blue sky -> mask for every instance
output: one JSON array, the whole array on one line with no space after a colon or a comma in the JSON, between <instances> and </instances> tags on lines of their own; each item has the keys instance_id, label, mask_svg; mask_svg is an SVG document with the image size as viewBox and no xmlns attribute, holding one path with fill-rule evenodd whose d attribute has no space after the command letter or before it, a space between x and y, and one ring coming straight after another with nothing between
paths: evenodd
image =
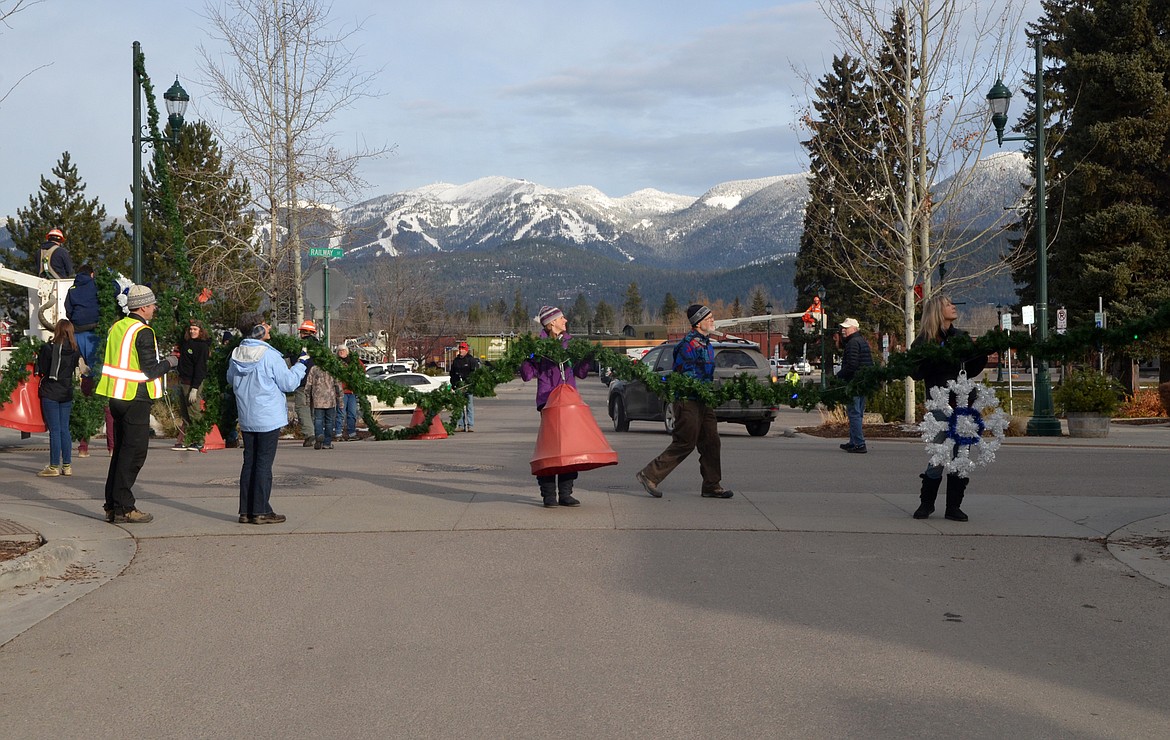
<instances>
[{"instance_id":1,"label":"blue sky","mask_svg":"<svg viewBox=\"0 0 1170 740\"><path fill-rule=\"evenodd\" d=\"M381 70L374 85L380 96L360 102L333 122L338 144L393 145L395 153L363 166L368 197L436 182L462 183L492 175L524 178L553 188L590 184L615 197L644 188L697 196L718 182L799 172L807 166L794 123L805 87L795 69L807 69L818 77L834 54L832 30L815 1L706 0L428 0L424 2L334 0L332 16L340 27L363 25L353 39L366 69ZM203 89L198 45L212 46L202 0L43 0L0 25L0 96L27 71L32 73L0 105L0 216L23 206L64 150L71 152L91 195L99 197L112 216L121 216L131 177L131 43L142 41L149 74L161 92L178 76L194 100L187 119L215 116Z\"/></svg>"}]
</instances>

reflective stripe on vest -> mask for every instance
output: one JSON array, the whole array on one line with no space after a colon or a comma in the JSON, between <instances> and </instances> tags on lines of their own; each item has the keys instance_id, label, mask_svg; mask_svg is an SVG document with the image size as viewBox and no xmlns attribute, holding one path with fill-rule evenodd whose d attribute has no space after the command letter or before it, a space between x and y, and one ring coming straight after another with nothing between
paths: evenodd
<instances>
[{"instance_id":1,"label":"reflective stripe on vest","mask_svg":"<svg viewBox=\"0 0 1170 740\"><path fill-rule=\"evenodd\" d=\"M123 319L112 327L108 338L104 364L96 392L101 395L124 400L130 400L136 397L139 383L147 383L148 395L151 399L161 398L163 391L162 378L149 379L141 369L139 359L134 350L137 333L147 328L147 324L130 319ZM116 345L116 357L111 357L111 350ZM118 335L121 331L122 335L119 342ZM157 345L155 351L157 360Z\"/></svg>"}]
</instances>

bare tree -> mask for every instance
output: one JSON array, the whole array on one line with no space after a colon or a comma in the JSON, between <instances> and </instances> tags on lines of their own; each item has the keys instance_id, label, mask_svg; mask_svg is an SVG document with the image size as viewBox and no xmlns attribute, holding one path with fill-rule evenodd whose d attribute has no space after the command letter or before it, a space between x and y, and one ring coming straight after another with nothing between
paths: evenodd
<instances>
[{"instance_id":1,"label":"bare tree","mask_svg":"<svg viewBox=\"0 0 1170 740\"><path fill-rule=\"evenodd\" d=\"M825 159L839 170L828 174L835 207L824 209L830 222L820 225L823 238L833 244L831 268L874 300L894 307L902 314L904 338L908 346L915 336L916 285L924 297L967 281L985 279L989 272L1011 269L1006 263L966 273L960 269L994 232L1006 229L1008 219L1000 216L991 227L973 227L989 219L961 206L987 140L988 117L985 95L992 79L1020 59L1020 45L1010 42L1023 8L1019 0L984 4L971 0L818 0L837 32L839 48L858 61L868 77L861 108L873 125L866 130L866 139L842 162L839 151ZM906 398L907 419L914 418L914 388L908 380ZM841 220L851 215L864 222L866 229L841 228ZM949 177L949 185L944 191L934 187ZM892 283L902 288L892 295L888 288ZM855 177L859 168L869 176Z\"/></svg>"},{"instance_id":2,"label":"bare tree","mask_svg":"<svg viewBox=\"0 0 1170 740\"><path fill-rule=\"evenodd\" d=\"M44 1L45 0L8 0L0 3L0 27L11 29L12 27L8 21L14 15ZM19 76L14 83L0 93L0 105L4 102L11 93L27 78L38 70L48 67L51 63L39 65Z\"/></svg>"},{"instance_id":3,"label":"bare tree","mask_svg":"<svg viewBox=\"0 0 1170 740\"><path fill-rule=\"evenodd\" d=\"M260 251L268 267L268 292L275 307L287 306L298 322L304 315L302 264L306 250L304 234L306 209L322 203L343 203L367 185L358 173L362 161L386 153L386 146L343 152L334 145L336 133L329 127L338 112L370 95L376 73L359 70L356 52L347 46L362 27L336 29L329 18L330 5L322 0L229 0L208 3L206 9L212 37L227 48L222 51L201 47L201 71L208 77L213 99L228 112L221 121L212 123L238 169L252 183L255 204L268 221Z\"/></svg>"}]
</instances>

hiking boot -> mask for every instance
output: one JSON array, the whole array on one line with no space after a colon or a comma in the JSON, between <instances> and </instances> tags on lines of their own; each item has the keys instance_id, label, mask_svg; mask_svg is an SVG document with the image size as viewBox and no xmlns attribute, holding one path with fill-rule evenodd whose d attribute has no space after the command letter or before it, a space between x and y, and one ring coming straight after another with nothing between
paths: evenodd
<instances>
[{"instance_id":1,"label":"hiking boot","mask_svg":"<svg viewBox=\"0 0 1170 740\"><path fill-rule=\"evenodd\" d=\"M323 438L319 437L313 442L313 447L315 450L319 450L323 448Z\"/></svg>"},{"instance_id":2,"label":"hiking boot","mask_svg":"<svg viewBox=\"0 0 1170 740\"><path fill-rule=\"evenodd\" d=\"M60 475L60 470L57 466L49 465L36 474L39 477L56 477Z\"/></svg>"},{"instance_id":3,"label":"hiking boot","mask_svg":"<svg viewBox=\"0 0 1170 740\"><path fill-rule=\"evenodd\" d=\"M122 514L115 514L113 518L113 523L148 523L153 521L153 515L141 511L136 509L132 509Z\"/></svg>"},{"instance_id":4,"label":"hiking boot","mask_svg":"<svg viewBox=\"0 0 1170 740\"><path fill-rule=\"evenodd\" d=\"M303 447L315 447L315 438L306 438L303 443Z\"/></svg>"},{"instance_id":5,"label":"hiking boot","mask_svg":"<svg viewBox=\"0 0 1170 740\"><path fill-rule=\"evenodd\" d=\"M63 464L61 468L61 475L66 476L73 476L72 468L70 464Z\"/></svg>"},{"instance_id":6,"label":"hiking boot","mask_svg":"<svg viewBox=\"0 0 1170 740\"><path fill-rule=\"evenodd\" d=\"M287 519L286 516L274 512L270 513L257 515L249 519L249 523L259 525L284 523Z\"/></svg>"},{"instance_id":7,"label":"hiking boot","mask_svg":"<svg viewBox=\"0 0 1170 740\"><path fill-rule=\"evenodd\" d=\"M640 470L636 475L636 479L642 486L647 493L652 496L658 498L662 498L662 492L658 489L656 484L648 479Z\"/></svg>"},{"instance_id":8,"label":"hiking boot","mask_svg":"<svg viewBox=\"0 0 1170 740\"><path fill-rule=\"evenodd\" d=\"M847 442L840 445L840 449L847 451L851 451L854 447L853 443Z\"/></svg>"},{"instance_id":9,"label":"hiking boot","mask_svg":"<svg viewBox=\"0 0 1170 740\"><path fill-rule=\"evenodd\" d=\"M712 491L705 491L701 493L701 496L707 498L713 498L728 499L734 496L734 492L726 489L719 489Z\"/></svg>"},{"instance_id":10,"label":"hiking boot","mask_svg":"<svg viewBox=\"0 0 1170 740\"><path fill-rule=\"evenodd\" d=\"M239 514L238 522L242 524L247 523L252 523L253 517L246 514Z\"/></svg>"},{"instance_id":11,"label":"hiking boot","mask_svg":"<svg viewBox=\"0 0 1170 740\"><path fill-rule=\"evenodd\" d=\"M867 454L867 449L865 445L861 445L859 446L852 446L845 451L853 453Z\"/></svg>"},{"instance_id":12,"label":"hiking boot","mask_svg":"<svg viewBox=\"0 0 1170 740\"><path fill-rule=\"evenodd\" d=\"M113 523L115 519L115 513L111 510L105 510L104 515L105 521L109 523Z\"/></svg>"}]
</instances>

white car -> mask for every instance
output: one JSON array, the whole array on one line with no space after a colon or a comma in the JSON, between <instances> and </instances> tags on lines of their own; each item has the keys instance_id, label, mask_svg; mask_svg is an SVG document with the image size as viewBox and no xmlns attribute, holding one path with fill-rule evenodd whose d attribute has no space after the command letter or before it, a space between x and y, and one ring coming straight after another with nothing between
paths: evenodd
<instances>
[{"instance_id":1,"label":"white car","mask_svg":"<svg viewBox=\"0 0 1170 740\"><path fill-rule=\"evenodd\" d=\"M450 375L429 376L421 373L405 372L392 374L377 374L370 377L380 382L393 383L410 388L420 393L429 393L450 383ZM373 413L392 413L411 412L416 408L416 404L404 402L402 398L397 399L393 406L389 406L373 396L367 396Z\"/></svg>"},{"instance_id":2,"label":"white car","mask_svg":"<svg viewBox=\"0 0 1170 740\"><path fill-rule=\"evenodd\" d=\"M796 361L792 367L800 374L811 374L813 370L811 363L806 359L803 358Z\"/></svg>"},{"instance_id":3,"label":"white car","mask_svg":"<svg viewBox=\"0 0 1170 740\"><path fill-rule=\"evenodd\" d=\"M414 369L404 363L398 362L390 363L375 363L367 364L365 368L367 377L372 378L378 375L384 375L410 372Z\"/></svg>"}]
</instances>

